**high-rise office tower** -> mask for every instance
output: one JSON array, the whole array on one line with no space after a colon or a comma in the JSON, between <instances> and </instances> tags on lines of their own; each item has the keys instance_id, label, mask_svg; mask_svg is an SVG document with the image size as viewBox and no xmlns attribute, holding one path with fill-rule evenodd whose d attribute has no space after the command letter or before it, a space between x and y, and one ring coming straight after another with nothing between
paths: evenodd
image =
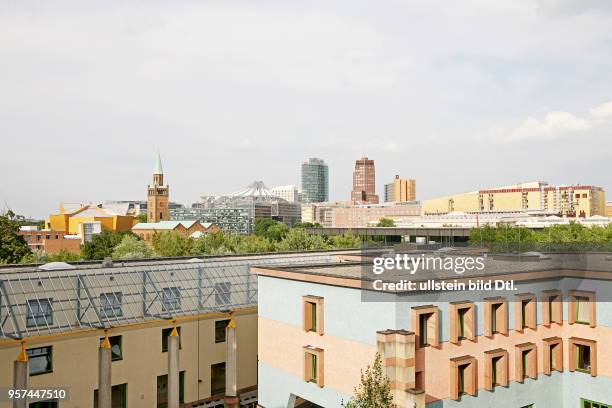
<instances>
[{"instance_id":1,"label":"high-rise office tower","mask_svg":"<svg viewBox=\"0 0 612 408\"><path fill-rule=\"evenodd\" d=\"M385 184L385 194L384 198L385 202L407 202L416 200L416 181L413 179L403 179L398 175L396 175L394 181L391 183Z\"/></svg>"},{"instance_id":2,"label":"high-rise office tower","mask_svg":"<svg viewBox=\"0 0 612 408\"><path fill-rule=\"evenodd\" d=\"M355 169L353 173L353 188L351 194L351 201L364 204L376 204L380 201L376 194L375 183L375 168L374 161L367 158L368 157L363 157L355 161Z\"/></svg>"},{"instance_id":3,"label":"high-rise office tower","mask_svg":"<svg viewBox=\"0 0 612 408\"><path fill-rule=\"evenodd\" d=\"M309 158L308 160L302 163L301 170L302 196L301 201L305 203L312 203L329 201L329 179L328 166L322 159L314 158Z\"/></svg>"}]
</instances>

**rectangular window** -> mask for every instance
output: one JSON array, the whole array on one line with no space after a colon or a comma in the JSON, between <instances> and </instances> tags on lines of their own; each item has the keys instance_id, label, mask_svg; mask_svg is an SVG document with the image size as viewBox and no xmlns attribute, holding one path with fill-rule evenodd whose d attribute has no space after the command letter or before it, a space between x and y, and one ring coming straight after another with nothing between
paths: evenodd
<instances>
[{"instance_id":1,"label":"rectangular window","mask_svg":"<svg viewBox=\"0 0 612 408\"><path fill-rule=\"evenodd\" d=\"M122 337L123 336L120 335L116 336L111 336L110 335L109 340L111 347L112 361L115 361L122 360ZM104 338L100 338L100 343L102 342Z\"/></svg>"},{"instance_id":2,"label":"rectangular window","mask_svg":"<svg viewBox=\"0 0 612 408\"><path fill-rule=\"evenodd\" d=\"M576 370L584 372L590 373L591 369L590 347L585 345L576 345Z\"/></svg>"},{"instance_id":3,"label":"rectangular window","mask_svg":"<svg viewBox=\"0 0 612 408\"><path fill-rule=\"evenodd\" d=\"M34 375L49 373L53 371L52 364L52 346L47 346L36 348L28 349L27 352L29 363L29 375L33 376Z\"/></svg>"},{"instance_id":4,"label":"rectangular window","mask_svg":"<svg viewBox=\"0 0 612 408\"><path fill-rule=\"evenodd\" d=\"M550 375L552 371L563 371L563 343L561 337L551 337L543 339L543 361L542 359L544 365L543 370L544 374Z\"/></svg>"},{"instance_id":5,"label":"rectangular window","mask_svg":"<svg viewBox=\"0 0 612 408\"><path fill-rule=\"evenodd\" d=\"M605 404L600 402L590 401L592 400L581 399L581 408L612 408L612 404Z\"/></svg>"},{"instance_id":6,"label":"rectangular window","mask_svg":"<svg viewBox=\"0 0 612 408\"><path fill-rule=\"evenodd\" d=\"M103 318L116 317L120 317L123 315L122 310L122 292L111 292L100 294L100 312Z\"/></svg>"},{"instance_id":7,"label":"rectangular window","mask_svg":"<svg viewBox=\"0 0 612 408\"><path fill-rule=\"evenodd\" d=\"M590 301L588 297L580 296L575 296L575 322L581 324L590 324L589 311L590 307L589 303Z\"/></svg>"},{"instance_id":8,"label":"rectangular window","mask_svg":"<svg viewBox=\"0 0 612 408\"><path fill-rule=\"evenodd\" d=\"M498 325L498 315L499 311L502 306L502 304L501 303L497 303L492 305L491 324L491 331L494 335L495 334L499 332Z\"/></svg>"},{"instance_id":9,"label":"rectangular window","mask_svg":"<svg viewBox=\"0 0 612 408\"><path fill-rule=\"evenodd\" d=\"M214 285L215 301L216 305L225 305L230 303L231 297L231 282L219 282Z\"/></svg>"},{"instance_id":10,"label":"rectangular window","mask_svg":"<svg viewBox=\"0 0 612 408\"><path fill-rule=\"evenodd\" d=\"M181 309L181 293L179 287L168 287L162 289L162 303L165 311L176 311Z\"/></svg>"},{"instance_id":11,"label":"rectangular window","mask_svg":"<svg viewBox=\"0 0 612 408\"><path fill-rule=\"evenodd\" d=\"M302 300L303 304L303 327L305 331L313 332L323 335L323 297L310 296L303 296Z\"/></svg>"},{"instance_id":12,"label":"rectangular window","mask_svg":"<svg viewBox=\"0 0 612 408\"><path fill-rule=\"evenodd\" d=\"M215 343L221 343L226 341L226 328L230 321L231 320L222 320L218 321L215 321Z\"/></svg>"},{"instance_id":13,"label":"rectangular window","mask_svg":"<svg viewBox=\"0 0 612 408\"><path fill-rule=\"evenodd\" d=\"M450 359L450 398L457 401L461 396L466 394L471 395L475 395L476 391L476 359L471 356L463 356Z\"/></svg>"},{"instance_id":14,"label":"rectangular window","mask_svg":"<svg viewBox=\"0 0 612 408\"><path fill-rule=\"evenodd\" d=\"M458 313L459 321L459 339L461 340L466 338L466 317L468 310L469 309L459 309Z\"/></svg>"},{"instance_id":15,"label":"rectangular window","mask_svg":"<svg viewBox=\"0 0 612 408\"><path fill-rule=\"evenodd\" d=\"M162 375L157 377L157 408L166 408L168 404L168 375ZM185 372L182 370L179 374L179 401L181 404L184 403L184 392L185 376Z\"/></svg>"},{"instance_id":16,"label":"rectangular window","mask_svg":"<svg viewBox=\"0 0 612 408\"><path fill-rule=\"evenodd\" d=\"M419 339L421 348L422 347L427 346L429 345L428 336L428 319L431 318L432 314L430 313L424 313L419 315L419 331L420 335Z\"/></svg>"},{"instance_id":17,"label":"rectangular window","mask_svg":"<svg viewBox=\"0 0 612 408\"><path fill-rule=\"evenodd\" d=\"M56 400L47 400L45 401L40 401L31 403L27 406L30 408L57 408L58 406L58 401Z\"/></svg>"},{"instance_id":18,"label":"rectangular window","mask_svg":"<svg viewBox=\"0 0 612 408\"><path fill-rule=\"evenodd\" d=\"M27 309L26 326L29 327L33 327L51 325L53 324L52 299L38 299L28 300L27 304L28 310Z\"/></svg>"},{"instance_id":19,"label":"rectangular window","mask_svg":"<svg viewBox=\"0 0 612 408\"><path fill-rule=\"evenodd\" d=\"M498 377L498 371L500 370L501 364L502 356L492 357L492 384L493 386L500 385L498 382L499 378Z\"/></svg>"},{"instance_id":20,"label":"rectangular window","mask_svg":"<svg viewBox=\"0 0 612 408\"><path fill-rule=\"evenodd\" d=\"M596 296L595 292L589 291L583 291L569 290L568 295L569 309L568 316L568 324L587 324L591 327L596 327Z\"/></svg>"},{"instance_id":21,"label":"rectangular window","mask_svg":"<svg viewBox=\"0 0 612 408\"><path fill-rule=\"evenodd\" d=\"M319 386L319 387L323 387L323 350L315 347L309 346L303 347L304 353L304 381L313 383Z\"/></svg>"},{"instance_id":22,"label":"rectangular window","mask_svg":"<svg viewBox=\"0 0 612 408\"><path fill-rule=\"evenodd\" d=\"M225 394L225 386L226 380L225 376L226 370L226 362L211 365L211 396Z\"/></svg>"},{"instance_id":23,"label":"rectangular window","mask_svg":"<svg viewBox=\"0 0 612 408\"><path fill-rule=\"evenodd\" d=\"M167 352L168 350L168 337L171 333L173 329L174 328L165 328L163 329L162 330L162 352ZM182 347L181 340L181 327L177 327L177 331L179 336L179 349L183 348Z\"/></svg>"},{"instance_id":24,"label":"rectangular window","mask_svg":"<svg viewBox=\"0 0 612 408\"><path fill-rule=\"evenodd\" d=\"M515 296L515 325L514 329L517 331L522 332L527 328L536 330L536 296L531 293L523 293Z\"/></svg>"},{"instance_id":25,"label":"rectangular window","mask_svg":"<svg viewBox=\"0 0 612 408\"><path fill-rule=\"evenodd\" d=\"M466 365L462 365L458 367L458 393L460 396L465 394L466 393L465 389L465 374L468 367L467 363Z\"/></svg>"},{"instance_id":26,"label":"rectangular window","mask_svg":"<svg viewBox=\"0 0 612 408\"><path fill-rule=\"evenodd\" d=\"M112 386L111 391L111 408L127 408L127 384L126 383L118 385ZM93 403L94 408L98 408L98 391L97 388L94 392L94 405Z\"/></svg>"},{"instance_id":27,"label":"rectangular window","mask_svg":"<svg viewBox=\"0 0 612 408\"><path fill-rule=\"evenodd\" d=\"M527 378L537 379L537 350L534 343L524 343L515 346L515 370L517 381L522 382Z\"/></svg>"}]
</instances>

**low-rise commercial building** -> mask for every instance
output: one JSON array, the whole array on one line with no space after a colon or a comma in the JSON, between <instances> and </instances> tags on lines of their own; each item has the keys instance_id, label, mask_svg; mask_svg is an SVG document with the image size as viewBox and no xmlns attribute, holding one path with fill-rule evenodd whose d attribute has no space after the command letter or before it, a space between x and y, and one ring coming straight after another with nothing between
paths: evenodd
<instances>
[{"instance_id":1,"label":"low-rise commercial building","mask_svg":"<svg viewBox=\"0 0 612 408\"><path fill-rule=\"evenodd\" d=\"M551 407L608 407L612 402L612 362L605 352L612 348L612 268L608 254L535 254L488 256L444 251L411 257L459 261L484 262L485 270L460 273L436 269L409 275L405 271L391 270L382 275L364 275L363 262L346 262L339 264L286 267L255 267L251 270L258 276L259 400L260 407L337 407L351 398L365 368L373 363L377 352L381 355L385 374L389 377L394 406L423 408L454 407L484 408ZM433 284L446 281L456 285L500 280L506 288L495 291L484 288L463 290L458 286L433 290ZM389 286L381 288L375 277L394 284L409 276L416 289Z\"/></svg>"},{"instance_id":2,"label":"low-rise commercial building","mask_svg":"<svg viewBox=\"0 0 612 408\"><path fill-rule=\"evenodd\" d=\"M137 224L132 228L132 232L145 240L150 241L155 234L170 231L175 231L180 233L187 237L198 237L203 234L207 234L219 232L221 230L217 225L209 223L202 223L196 220L192 220L190 221L162 221L155 223L141 223Z\"/></svg>"},{"instance_id":3,"label":"low-rise commercial building","mask_svg":"<svg viewBox=\"0 0 612 408\"><path fill-rule=\"evenodd\" d=\"M44 229L40 230L35 226L33 227L21 227L18 234L24 237L30 249L35 252L38 251L48 254L54 254L63 251L67 251L73 253L79 253L82 241L81 235L70 235L62 231L56 231Z\"/></svg>"}]
</instances>

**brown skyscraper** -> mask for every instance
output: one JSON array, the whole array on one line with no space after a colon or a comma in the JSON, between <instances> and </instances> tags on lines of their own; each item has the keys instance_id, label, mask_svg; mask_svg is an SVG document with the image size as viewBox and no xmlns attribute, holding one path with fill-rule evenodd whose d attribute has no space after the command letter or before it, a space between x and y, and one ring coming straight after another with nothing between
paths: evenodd
<instances>
[{"instance_id":1,"label":"brown skyscraper","mask_svg":"<svg viewBox=\"0 0 612 408\"><path fill-rule=\"evenodd\" d=\"M148 186L147 214L148 212L147 221L151 223L156 223L163 220L169 220L169 186L164 184L164 180L161 159L158 151L155 168L153 174L153 184Z\"/></svg>"},{"instance_id":2,"label":"brown skyscraper","mask_svg":"<svg viewBox=\"0 0 612 408\"><path fill-rule=\"evenodd\" d=\"M356 160L354 173L353 174L353 188L351 194L351 200L357 203L378 204L380 200L376 194L375 183L375 168L374 161L370 160L366 157L362 157L361 159Z\"/></svg>"}]
</instances>

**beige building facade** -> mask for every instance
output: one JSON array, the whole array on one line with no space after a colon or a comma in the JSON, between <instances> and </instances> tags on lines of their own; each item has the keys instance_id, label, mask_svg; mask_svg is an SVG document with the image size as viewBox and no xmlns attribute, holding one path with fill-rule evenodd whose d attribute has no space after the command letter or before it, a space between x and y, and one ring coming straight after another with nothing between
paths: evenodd
<instances>
[{"instance_id":1,"label":"beige building facade","mask_svg":"<svg viewBox=\"0 0 612 408\"><path fill-rule=\"evenodd\" d=\"M605 194L603 188L589 185L574 185L554 186L544 182L535 182L503 187L486 189L437 198L423 201L423 215L444 214L454 212L476 213L485 212L538 212L570 217L589 217L595 215L605 216Z\"/></svg>"}]
</instances>

